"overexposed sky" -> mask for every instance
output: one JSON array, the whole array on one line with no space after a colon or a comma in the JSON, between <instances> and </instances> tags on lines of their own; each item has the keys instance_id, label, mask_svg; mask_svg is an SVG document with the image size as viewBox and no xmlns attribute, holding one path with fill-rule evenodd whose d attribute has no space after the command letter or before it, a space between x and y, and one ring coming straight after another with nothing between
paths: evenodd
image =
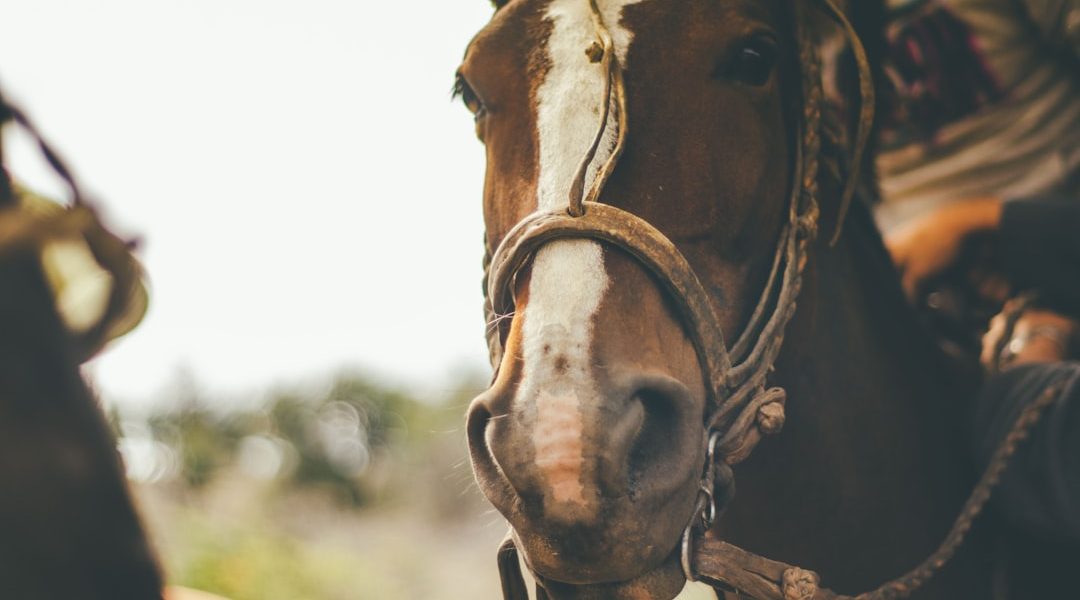
<instances>
[{"instance_id":1,"label":"overexposed sky","mask_svg":"<svg viewBox=\"0 0 1080 600\"><path fill-rule=\"evenodd\" d=\"M491 16L487 0L20 0L0 7L0 85L31 115L106 209L107 222L121 232L143 238L142 258L150 275L151 308L142 326L90 365L105 398L134 405L150 402L183 367L210 389L225 393L254 389L355 365L423 389L465 367L482 368L485 363L480 291L482 150L465 109L449 100L453 72L469 39ZM10 165L19 178L46 192L58 190L27 145L12 137Z\"/></svg>"}]
</instances>

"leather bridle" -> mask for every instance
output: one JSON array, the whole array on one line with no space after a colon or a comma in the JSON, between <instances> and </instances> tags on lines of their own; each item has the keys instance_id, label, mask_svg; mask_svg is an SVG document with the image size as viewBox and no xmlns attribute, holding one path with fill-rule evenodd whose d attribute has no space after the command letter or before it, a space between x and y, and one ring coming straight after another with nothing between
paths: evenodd
<instances>
[{"instance_id":1,"label":"leather bridle","mask_svg":"<svg viewBox=\"0 0 1080 600\"><path fill-rule=\"evenodd\" d=\"M628 127L624 81L611 36L595 0L589 0L597 39L584 53L606 73L599 129L578 170L565 208L533 213L514 226L493 253L485 255L485 307L489 325L514 312L515 275L543 245L558 239L593 239L621 248L654 274L675 302L698 356L708 395L704 420L707 448L696 509L681 538L681 564L687 580L702 578L721 588L735 590L761 600L847 599L818 586L818 576L812 572L760 557L705 535L730 497L718 502L713 493L719 484L732 490L732 465L744 460L764 436L779 432L784 423L785 390L765 385L781 348L786 326L794 314L810 245L816 237L819 223L818 178L822 131L823 94L820 57L809 24L809 3L839 24L851 45L859 69L860 111L848 179L843 190L833 242L837 241L852 198L874 115L874 89L868 58L854 29L833 0L805 0L794 3L799 14L794 18L801 66L803 111L799 114L798 134L787 220L778 239L770 275L748 324L729 349L708 295L691 266L672 241L645 220L625 210L597 201L624 148ZM914 571L858 598L862 600L904 597L924 582L951 557L986 501L1001 472L1048 402L1034 403L1023 415L976 489L943 546ZM509 535L498 553L504 596L510 600L527 599L515 545ZM616 110L617 143L587 189L585 179L609 123L609 110ZM492 365L497 371L503 355L500 327L492 326L487 333ZM547 594L538 586L538 598Z\"/></svg>"},{"instance_id":2,"label":"leather bridle","mask_svg":"<svg viewBox=\"0 0 1080 600\"><path fill-rule=\"evenodd\" d=\"M819 59L809 32L799 32L800 50L805 67L803 80L804 110L800 118L799 135L787 221L781 230L767 283L744 331L729 349L708 295L691 266L672 241L645 220L625 210L597 201L620 155L627 135L626 101L622 70L617 61L611 37L594 0L590 1L599 40L589 52L601 53L601 67L607 71L603 107L615 106L619 127L616 146L587 191L583 190L585 175L608 125L608 107L601 112L599 129L579 168L565 208L536 212L523 219L508 232L486 265L486 308L490 321L514 311L514 283L516 275L541 246L557 239L578 238L600 240L626 251L656 276L678 306L699 359L709 397L706 422L711 455L733 465L746 457L764 434L774 433L782 427L784 395L780 388L765 390L765 382L782 344L785 327L794 312L809 245L818 232L818 171L822 94ZM502 356L500 331L492 327L488 336L492 365L497 369ZM860 131L859 155L872 117L873 97L863 101L867 113ZM853 183L845 192L845 199L855 192ZM830 5L831 0L815 0Z\"/></svg>"}]
</instances>

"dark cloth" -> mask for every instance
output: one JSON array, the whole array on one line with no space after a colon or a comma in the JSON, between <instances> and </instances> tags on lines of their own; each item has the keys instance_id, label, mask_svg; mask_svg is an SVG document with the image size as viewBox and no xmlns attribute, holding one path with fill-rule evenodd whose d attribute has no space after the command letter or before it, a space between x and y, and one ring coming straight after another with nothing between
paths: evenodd
<instances>
[{"instance_id":1,"label":"dark cloth","mask_svg":"<svg viewBox=\"0 0 1080 600\"><path fill-rule=\"evenodd\" d=\"M989 377L971 413L973 451L979 467L985 468L1001 441L1012 427L1021 411L1051 386L1063 386L1056 402L1047 409L1030 437L1018 451L993 497L993 508L1014 527L1041 539L1080 545L1080 362L1021 364Z\"/></svg>"},{"instance_id":2,"label":"dark cloth","mask_svg":"<svg viewBox=\"0 0 1080 600\"><path fill-rule=\"evenodd\" d=\"M1074 571L1080 563L1080 362L1023 364L988 377L970 410L970 441L977 466L984 470L1023 409L1051 388L1061 388L1055 403L1048 407L1029 437L1018 450L992 498L989 509L996 517L998 565L995 577L996 597L1024 600L1075 597ZM1080 318L1080 203L1075 198L1045 197L1006 202L998 236L1006 275L1017 292L1036 291L1039 305Z\"/></svg>"},{"instance_id":3,"label":"dark cloth","mask_svg":"<svg viewBox=\"0 0 1080 600\"><path fill-rule=\"evenodd\" d=\"M1038 290L1041 302L1048 307L1075 316L1080 315L1080 200L1061 197L1043 197L1005 202L1000 227L1001 252L1007 277L1018 291Z\"/></svg>"}]
</instances>

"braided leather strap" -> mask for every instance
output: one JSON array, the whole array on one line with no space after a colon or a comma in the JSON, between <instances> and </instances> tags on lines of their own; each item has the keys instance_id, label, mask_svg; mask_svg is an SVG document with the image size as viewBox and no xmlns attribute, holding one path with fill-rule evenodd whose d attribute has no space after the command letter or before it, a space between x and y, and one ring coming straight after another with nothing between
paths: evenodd
<instances>
[{"instance_id":1,"label":"braided leather strap","mask_svg":"<svg viewBox=\"0 0 1080 600\"><path fill-rule=\"evenodd\" d=\"M1060 384L1048 388L1022 411L1011 429L999 446L947 535L937 550L909 572L871 591L854 596L837 594L818 585L819 577L813 572L759 556L709 536L704 536L694 543L692 564L695 576L721 589L734 591L758 600L893 600L907 597L943 568L959 549L977 517L981 514L1011 460L1050 406L1057 401L1063 389Z\"/></svg>"}]
</instances>

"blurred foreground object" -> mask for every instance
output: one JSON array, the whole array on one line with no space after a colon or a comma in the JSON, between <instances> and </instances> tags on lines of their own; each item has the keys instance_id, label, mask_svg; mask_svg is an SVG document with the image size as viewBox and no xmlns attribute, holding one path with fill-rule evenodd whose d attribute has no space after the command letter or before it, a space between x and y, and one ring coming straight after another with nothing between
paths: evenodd
<instances>
[{"instance_id":1,"label":"blurred foreground object","mask_svg":"<svg viewBox=\"0 0 1080 600\"><path fill-rule=\"evenodd\" d=\"M148 296L138 262L127 249L128 245L111 234L96 221L97 217L92 214L86 219L92 230L74 235L60 235L53 239L41 240L40 250L42 266L58 311L67 329L77 336L84 336L85 351L93 356L109 342L132 331L144 318L148 305ZM27 218L57 222L68 216L62 206L30 191L16 186L15 192L19 209ZM114 251L112 257L118 264L104 265L98 263L98 256L108 256L110 250ZM120 296L117 300L110 300L115 292Z\"/></svg>"},{"instance_id":2,"label":"blurred foreground object","mask_svg":"<svg viewBox=\"0 0 1080 600\"><path fill-rule=\"evenodd\" d=\"M144 312L147 298L140 282L140 270L127 244L104 229L83 199L72 176L21 113L0 100L0 123L16 122L36 138L47 161L72 190L73 206L68 209L53 208L34 200L20 202L6 169L0 169L0 490L0 597L24 600L162 598L162 577L127 490L115 443L98 406L79 374L79 364L102 348L108 339L134 327ZM80 275L62 251L53 251L57 242L83 247L107 276L107 291L98 311L78 309L80 302L65 300Z\"/></svg>"},{"instance_id":3,"label":"blurred foreground object","mask_svg":"<svg viewBox=\"0 0 1080 600\"><path fill-rule=\"evenodd\" d=\"M5 172L3 191L10 200L0 211L0 258L7 258L22 252L37 254L57 311L70 335L81 362L99 352L107 342L131 331L142 319L148 306L148 294L143 284L142 269L132 253L132 245L115 236L102 225L95 210L86 203L67 171L62 166L60 171L71 186L75 200L73 206L67 208L12 184ZM50 164L59 165L50 150Z\"/></svg>"}]
</instances>

